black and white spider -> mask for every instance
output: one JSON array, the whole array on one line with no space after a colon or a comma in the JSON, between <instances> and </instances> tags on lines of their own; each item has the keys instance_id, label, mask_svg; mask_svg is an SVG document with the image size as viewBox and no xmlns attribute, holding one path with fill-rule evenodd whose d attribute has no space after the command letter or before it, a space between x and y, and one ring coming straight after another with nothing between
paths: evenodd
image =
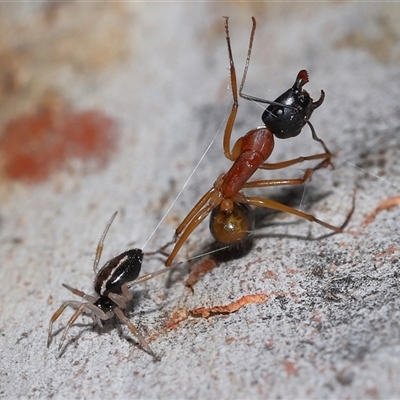
<instances>
[{"instance_id":1,"label":"black and white spider","mask_svg":"<svg viewBox=\"0 0 400 400\"><path fill-rule=\"evenodd\" d=\"M102 321L110 319L115 315L118 319L128 326L131 332L135 335L143 349L152 356L156 357L144 338L135 326L126 316L123 311L133 296L129 289L133 285L150 279L157 275L171 270L171 268L165 268L159 271L138 278L140 273L143 259L143 251L138 248L128 250L111 259L98 271L98 267L102 252L105 238L110 227L117 213L115 212L106 227L101 237L97 247L93 268L95 274L94 287L97 296L89 295L77 289L71 287L65 284L62 285L76 295L82 297L85 301L82 302L73 300L65 301L53 315L50 320L47 345L49 348L52 338L52 328L53 324L65 310L69 305L77 309L65 326L59 347L61 349L69 329L82 313L89 312L95 323L102 327Z\"/></svg>"}]
</instances>

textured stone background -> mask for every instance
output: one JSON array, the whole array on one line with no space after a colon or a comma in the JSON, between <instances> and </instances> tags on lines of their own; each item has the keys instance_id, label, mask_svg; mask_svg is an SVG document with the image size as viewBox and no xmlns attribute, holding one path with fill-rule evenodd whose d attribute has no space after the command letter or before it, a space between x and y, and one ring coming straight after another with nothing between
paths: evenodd
<instances>
[{"instance_id":1,"label":"textured stone background","mask_svg":"<svg viewBox=\"0 0 400 400\"><path fill-rule=\"evenodd\" d=\"M391 3L98 3L50 3L0 5L0 163L1 169L0 192L0 397L111 398L380 398L399 397L400 318L399 281L399 205L383 210L365 224L365 219L381 201L400 195L399 133L400 129L400 4ZM321 88L326 91L326 101L311 118L318 133L334 153L335 170L318 171L305 187L265 190L259 193L305 210L330 223L340 225L349 210L353 188L357 188L355 212L346 233L319 240L308 240L327 233L324 228L285 214L259 213L254 248L246 257L219 265L194 284L192 292L183 285L188 275L187 264L177 268L168 279L164 275L135 288L135 298L128 313L162 361L156 362L139 348L125 327L111 321L93 330L89 316L79 320L69 332L61 358L57 349L61 334L57 324L51 348L46 347L48 320L62 302L73 297L60 283L92 293L92 265L96 244L112 212L120 210L107 238L102 262L132 246L143 246L216 133L217 139L173 208L144 249L150 251L171 239L175 227L195 202L230 165L221 151L222 128L231 106L231 94L228 88L228 61L222 15L229 15L233 51L239 75L243 67L253 14L257 18L258 28L245 92L272 100L291 86L298 71L306 67L311 77L306 89L317 99ZM306 128L299 138L278 143L272 160L282 160L319 151ZM242 101L235 130L237 136L261 124L259 106ZM180 260L199 252L212 241L206 224L195 231L179 254ZM240 309L229 314L217 312L204 319L192 310L209 309L237 304ZM62 125L86 122L83 139L72 137L73 127L60 134ZM143 274L163 267L158 259L144 261ZM275 172L276 177L299 176L302 164L290 170ZM45 125L46 136L29 136L41 131L34 123ZM19 157L34 157L38 164L23 163ZM72 311L68 311L56 322L65 323ZM53 125L43 119L51 114ZM275 176L265 171L260 176Z\"/></svg>"}]
</instances>

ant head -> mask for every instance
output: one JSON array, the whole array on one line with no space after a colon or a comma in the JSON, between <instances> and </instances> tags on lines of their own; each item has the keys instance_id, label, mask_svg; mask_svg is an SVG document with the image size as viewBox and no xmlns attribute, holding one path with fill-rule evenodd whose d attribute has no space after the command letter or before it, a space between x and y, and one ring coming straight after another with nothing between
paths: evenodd
<instances>
[{"instance_id":1,"label":"ant head","mask_svg":"<svg viewBox=\"0 0 400 400\"><path fill-rule=\"evenodd\" d=\"M94 284L95 291L101 296L107 296L107 294L111 292L120 294L122 285L135 280L139 276L143 258L143 253L141 249L130 249L111 259L100 269L95 279Z\"/></svg>"},{"instance_id":2,"label":"ant head","mask_svg":"<svg viewBox=\"0 0 400 400\"><path fill-rule=\"evenodd\" d=\"M268 129L272 131L275 136L281 139L289 138L297 136L301 131L304 126L309 120L314 109L321 105L324 99L324 92L322 91L319 99L315 103L308 93L302 87L309 81L307 70L301 70L298 74L295 82L293 86L275 100L273 104L266 108L262 116L262 120Z\"/></svg>"}]
</instances>

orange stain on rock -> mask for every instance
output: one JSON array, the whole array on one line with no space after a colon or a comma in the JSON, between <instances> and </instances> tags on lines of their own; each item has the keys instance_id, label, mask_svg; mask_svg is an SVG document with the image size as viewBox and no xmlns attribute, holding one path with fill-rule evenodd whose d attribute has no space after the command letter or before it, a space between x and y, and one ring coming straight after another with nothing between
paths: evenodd
<instances>
[{"instance_id":1,"label":"orange stain on rock","mask_svg":"<svg viewBox=\"0 0 400 400\"><path fill-rule=\"evenodd\" d=\"M184 308L180 308L171 315L163 328L158 331L154 333L149 337L147 339L148 343L149 342L156 340L160 335L165 334L170 330L177 330L179 324L189 318L189 312Z\"/></svg>"},{"instance_id":2,"label":"orange stain on rock","mask_svg":"<svg viewBox=\"0 0 400 400\"><path fill-rule=\"evenodd\" d=\"M7 123L0 138L0 148L3 160L3 172L8 179L35 183L46 180L53 171L61 169L70 160L76 158L85 161L94 160L97 168L103 167L114 149L117 137L114 120L98 111L92 110L77 112L71 110L58 101L52 102L45 102L35 114L23 115Z\"/></svg>"},{"instance_id":3,"label":"orange stain on rock","mask_svg":"<svg viewBox=\"0 0 400 400\"><path fill-rule=\"evenodd\" d=\"M202 307L191 310L190 313L193 316L200 316L204 318L208 318L210 316L217 314L225 314L232 313L237 311L241 308L249 304L256 303L264 303L267 299L267 295L263 293L253 294L243 296L239 299L226 305L216 306L209 308Z\"/></svg>"},{"instance_id":4,"label":"orange stain on rock","mask_svg":"<svg viewBox=\"0 0 400 400\"><path fill-rule=\"evenodd\" d=\"M378 213L379 213L384 210L388 210L396 206L400 206L400 196L394 196L396 197L389 198L384 200L380 202L376 208L364 219L364 225L366 225L370 224L374 220Z\"/></svg>"}]
</instances>

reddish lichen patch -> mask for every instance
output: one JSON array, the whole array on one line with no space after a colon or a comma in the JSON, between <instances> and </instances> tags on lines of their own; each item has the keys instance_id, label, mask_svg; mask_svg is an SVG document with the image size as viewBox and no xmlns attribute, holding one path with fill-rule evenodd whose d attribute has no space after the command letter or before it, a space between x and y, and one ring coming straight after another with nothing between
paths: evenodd
<instances>
[{"instance_id":1,"label":"reddish lichen patch","mask_svg":"<svg viewBox=\"0 0 400 400\"><path fill-rule=\"evenodd\" d=\"M267 270L263 275L263 280L267 279L271 279L276 280L278 278L278 274L272 270Z\"/></svg>"},{"instance_id":2,"label":"reddish lichen patch","mask_svg":"<svg viewBox=\"0 0 400 400\"><path fill-rule=\"evenodd\" d=\"M298 368L294 362L289 360L283 360L282 363L284 367L288 377L297 375L298 373Z\"/></svg>"},{"instance_id":3,"label":"reddish lichen patch","mask_svg":"<svg viewBox=\"0 0 400 400\"><path fill-rule=\"evenodd\" d=\"M176 331L179 325L190 317L197 318L206 318L218 315L224 315L232 313L249 304L254 304L264 303L273 297L282 297L289 296L295 298L297 296L290 292L279 292L273 291L269 293L262 293L245 295L237 300L225 305L214 306L209 308L201 307L190 310L185 308L180 308L171 314L161 329L155 332L150 336L146 338L147 342L152 342L162 335L166 334L168 331L172 330ZM237 339L227 338L225 343L229 343ZM273 342L270 338L270 345L273 346Z\"/></svg>"},{"instance_id":4,"label":"reddish lichen patch","mask_svg":"<svg viewBox=\"0 0 400 400\"><path fill-rule=\"evenodd\" d=\"M166 325L166 328L169 329L175 328L179 323L187 319L189 315L188 311L184 308L181 308L172 314L169 320Z\"/></svg>"},{"instance_id":5,"label":"reddish lichen patch","mask_svg":"<svg viewBox=\"0 0 400 400\"><path fill-rule=\"evenodd\" d=\"M296 268L288 268L287 271L288 274L293 275L297 274L298 273L298 269Z\"/></svg>"},{"instance_id":6,"label":"reddish lichen patch","mask_svg":"<svg viewBox=\"0 0 400 400\"><path fill-rule=\"evenodd\" d=\"M78 112L72 110L58 101L52 102L47 101L33 114L23 115L7 123L0 138L0 148L2 153L4 174L8 179L29 182L39 182L48 178L53 171L61 169L70 160L76 158L84 162L93 161L97 169L103 167L114 149L117 137L114 120L97 110L89 110Z\"/></svg>"},{"instance_id":7,"label":"reddish lichen patch","mask_svg":"<svg viewBox=\"0 0 400 400\"><path fill-rule=\"evenodd\" d=\"M216 306L209 308L202 307L191 310L190 314L197 317L200 316L204 318L217 314L224 314L231 313L237 311L241 308L249 304L256 303L263 303L267 300L267 295L263 293L253 294L244 296L237 300L233 302L226 305L220 306Z\"/></svg>"},{"instance_id":8,"label":"reddish lichen patch","mask_svg":"<svg viewBox=\"0 0 400 400\"><path fill-rule=\"evenodd\" d=\"M215 268L219 265L214 259L206 259L201 261L194 267L185 283L185 286L190 287L191 287L199 280L209 272Z\"/></svg>"},{"instance_id":9,"label":"reddish lichen patch","mask_svg":"<svg viewBox=\"0 0 400 400\"><path fill-rule=\"evenodd\" d=\"M169 331L178 329L179 324L191 317L202 317L206 318L218 314L228 314L236 311L247 304L256 303L264 303L268 296L262 292L258 294L255 294L243 296L242 298L227 305L221 306L216 306L209 308L200 307L192 310L188 310L185 308L180 308L172 313L162 328L154 333L146 339L148 343L156 340L160 336L165 334Z\"/></svg>"},{"instance_id":10,"label":"reddish lichen patch","mask_svg":"<svg viewBox=\"0 0 400 400\"><path fill-rule=\"evenodd\" d=\"M397 256L400 251L400 247L396 244L395 243L391 243L388 247L387 249L382 252L377 253L373 258L375 260L380 260L378 259L389 257L393 255L394 253L394 256L389 260L392 261L396 261L398 257Z\"/></svg>"},{"instance_id":11,"label":"reddish lichen patch","mask_svg":"<svg viewBox=\"0 0 400 400\"><path fill-rule=\"evenodd\" d=\"M170 318L169 318L164 327L147 338L147 341L150 342L156 340L160 335L165 334L170 330L176 330L178 325L189 317L189 313L185 308L181 308L171 314Z\"/></svg>"}]
</instances>

